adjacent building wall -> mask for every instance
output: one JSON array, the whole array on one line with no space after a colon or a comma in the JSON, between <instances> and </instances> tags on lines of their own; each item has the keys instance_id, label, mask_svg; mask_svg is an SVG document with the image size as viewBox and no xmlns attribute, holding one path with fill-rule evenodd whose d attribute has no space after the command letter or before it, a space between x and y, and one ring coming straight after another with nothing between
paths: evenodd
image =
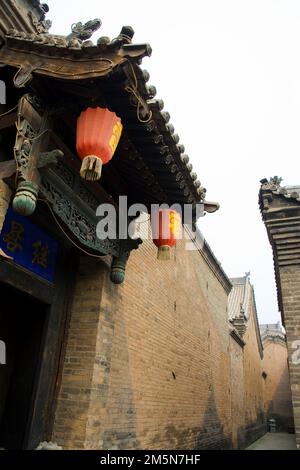
<instances>
[{"instance_id":1,"label":"adjacent building wall","mask_svg":"<svg viewBox=\"0 0 300 470\"><path fill-rule=\"evenodd\" d=\"M295 425L296 439L298 447L300 448L300 260L298 266L282 267L280 269L280 275L282 303L284 314L284 322L287 335L287 341L289 361L290 381L291 385L293 408L293 412Z\"/></svg>"},{"instance_id":2,"label":"adjacent building wall","mask_svg":"<svg viewBox=\"0 0 300 470\"><path fill-rule=\"evenodd\" d=\"M282 318L282 322L286 331L291 389L292 395L293 411L297 446L300 448L300 292L300 186L289 186L281 187L281 178L275 177L269 180L265 179L261 181L261 187L259 195L259 202L262 215L273 251L275 275L278 293L278 303Z\"/></svg>"},{"instance_id":3,"label":"adjacent building wall","mask_svg":"<svg viewBox=\"0 0 300 470\"><path fill-rule=\"evenodd\" d=\"M245 446L245 403L244 380L244 366L243 353L244 343L232 329L230 337L231 374L231 404L232 412L231 410L232 424L232 443L234 449L243 449Z\"/></svg>"},{"instance_id":4,"label":"adjacent building wall","mask_svg":"<svg viewBox=\"0 0 300 470\"><path fill-rule=\"evenodd\" d=\"M241 313L236 312L240 334L235 327L235 319L231 314L228 322L228 295L232 286L205 242L195 251L185 251L183 241L178 243L173 259L167 262L159 262L156 258L156 248L151 241L144 241L143 245L130 255L124 284L117 287L109 279L109 259L97 260L82 256L80 260L66 341L66 353L52 439L65 449L207 449L244 448L266 432L265 396L270 402L274 389L268 389L262 373L266 368L269 378L279 373L270 359L262 363L263 353L253 290L248 277L237 279L237 294L232 290L236 306L241 304Z\"/></svg>"},{"instance_id":5,"label":"adjacent building wall","mask_svg":"<svg viewBox=\"0 0 300 470\"><path fill-rule=\"evenodd\" d=\"M263 350L259 328L254 293L249 277L249 272L243 277L231 279L232 287L229 297L229 309L228 313L231 325L231 335L232 341L231 356L232 395L233 423L232 422L233 429L234 443L236 447L241 448L246 447L255 440L262 436L266 431L266 422L264 412L264 387L262 375L262 364Z\"/></svg>"},{"instance_id":6,"label":"adjacent building wall","mask_svg":"<svg viewBox=\"0 0 300 470\"><path fill-rule=\"evenodd\" d=\"M263 355L256 313L253 292L251 288L251 295L249 300L250 306L250 313L245 334L243 338L245 342L244 353L244 388L245 410L245 443L249 444L263 435L266 431L266 423L264 413L263 380L261 362Z\"/></svg>"},{"instance_id":7,"label":"adjacent building wall","mask_svg":"<svg viewBox=\"0 0 300 470\"><path fill-rule=\"evenodd\" d=\"M288 365L287 348L283 333L277 335L273 334L271 330L266 330L263 338L264 354L262 365L265 378L265 393L264 397L265 405L265 411L267 419L272 418L276 418L276 426L279 431L291 432L294 426L293 419L292 403L290 382Z\"/></svg>"}]
</instances>

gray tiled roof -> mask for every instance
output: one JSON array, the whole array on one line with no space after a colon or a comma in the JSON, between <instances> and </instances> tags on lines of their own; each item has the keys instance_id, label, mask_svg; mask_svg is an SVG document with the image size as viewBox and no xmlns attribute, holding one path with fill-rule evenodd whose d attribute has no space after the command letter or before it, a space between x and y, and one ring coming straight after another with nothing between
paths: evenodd
<instances>
[{"instance_id":1,"label":"gray tiled roof","mask_svg":"<svg viewBox=\"0 0 300 470\"><path fill-rule=\"evenodd\" d=\"M251 297L251 291L252 287L247 276L244 277L232 278L231 277L230 281L233 287L229 295L228 302L228 315L230 320L231 320L240 316L242 311L246 317L250 316L248 314L249 300Z\"/></svg>"},{"instance_id":2,"label":"gray tiled roof","mask_svg":"<svg viewBox=\"0 0 300 470\"><path fill-rule=\"evenodd\" d=\"M297 198L297 195L299 198L300 194L300 185L287 185L289 186L284 186L284 190L285 188L287 192L287 194L289 197L293 197L293 196Z\"/></svg>"},{"instance_id":3,"label":"gray tiled roof","mask_svg":"<svg viewBox=\"0 0 300 470\"><path fill-rule=\"evenodd\" d=\"M255 298L253 287L250 282L249 275L251 273L246 273L245 277L231 278L232 289L228 298L228 314L231 325L233 324L242 337L249 323L250 316L254 321L258 349L261 357L263 356L263 350L261 337L259 329Z\"/></svg>"},{"instance_id":4,"label":"gray tiled roof","mask_svg":"<svg viewBox=\"0 0 300 470\"><path fill-rule=\"evenodd\" d=\"M263 324L259 325L262 341L267 341L265 340L279 338L283 340L285 340L285 334L279 321L275 324Z\"/></svg>"}]
</instances>

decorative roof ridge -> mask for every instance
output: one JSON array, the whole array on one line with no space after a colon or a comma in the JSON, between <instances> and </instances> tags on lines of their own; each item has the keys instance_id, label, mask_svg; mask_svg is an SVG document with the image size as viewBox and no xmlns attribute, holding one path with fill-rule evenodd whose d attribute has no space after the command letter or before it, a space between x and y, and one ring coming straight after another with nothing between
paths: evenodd
<instances>
[{"instance_id":1,"label":"decorative roof ridge","mask_svg":"<svg viewBox=\"0 0 300 470\"><path fill-rule=\"evenodd\" d=\"M286 336L285 333L280 325L279 321L278 323L274 324L259 324L260 331L261 335L261 337L263 341L268 338L279 338L283 340L284 341L286 340Z\"/></svg>"},{"instance_id":2,"label":"decorative roof ridge","mask_svg":"<svg viewBox=\"0 0 300 470\"><path fill-rule=\"evenodd\" d=\"M132 44L129 36L125 36L122 31L130 27L123 27L120 33L115 39L111 40L107 37L100 37L95 45L90 39L82 40L81 37L90 37L84 28L87 25L83 25L83 30L79 33L74 33L74 28L71 34L66 36L57 34L48 33L47 31L39 32L30 32L19 31L13 28L8 30L4 37L9 46L11 43L13 46L26 51L28 49L42 53L54 55L54 51L61 56L65 53L75 52L78 58L78 51L88 58L93 59L99 54L108 53L108 54L115 53L122 51L122 55L126 58L135 58L139 61L146 56L150 56L152 52L151 46L147 43L141 44ZM96 19L85 24L101 21Z\"/></svg>"},{"instance_id":3,"label":"decorative roof ridge","mask_svg":"<svg viewBox=\"0 0 300 470\"><path fill-rule=\"evenodd\" d=\"M285 333L282 331L276 330L272 330L266 329L268 330L261 330L261 337L264 348L266 347L267 343L276 343L286 348L287 346Z\"/></svg>"},{"instance_id":4,"label":"decorative roof ridge","mask_svg":"<svg viewBox=\"0 0 300 470\"><path fill-rule=\"evenodd\" d=\"M262 194L269 192L275 195L283 196L287 199L292 199L300 202L300 185L291 185L281 186L282 178L277 176L274 176L269 179L265 178L260 181L261 185L260 192Z\"/></svg>"},{"instance_id":5,"label":"decorative roof ridge","mask_svg":"<svg viewBox=\"0 0 300 470\"><path fill-rule=\"evenodd\" d=\"M232 285L229 279L217 258L214 254L210 246L204 237L202 233L198 227L196 229L196 233L192 231L189 226L185 225L184 227L189 236L191 240L195 245L207 264L211 269L216 277L223 287L228 295L232 289Z\"/></svg>"},{"instance_id":6,"label":"decorative roof ridge","mask_svg":"<svg viewBox=\"0 0 300 470\"><path fill-rule=\"evenodd\" d=\"M284 333L276 332L278 333L272 332L264 332L260 334L262 335L261 336L262 340L263 341L267 339L277 338L281 339L285 341L286 337Z\"/></svg>"}]
</instances>

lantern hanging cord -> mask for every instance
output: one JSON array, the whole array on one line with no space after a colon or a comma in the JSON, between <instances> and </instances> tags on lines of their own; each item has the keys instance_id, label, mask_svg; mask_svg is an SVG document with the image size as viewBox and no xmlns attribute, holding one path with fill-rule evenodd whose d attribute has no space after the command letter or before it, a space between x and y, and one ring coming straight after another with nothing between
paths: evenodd
<instances>
[{"instance_id":1,"label":"lantern hanging cord","mask_svg":"<svg viewBox=\"0 0 300 470\"><path fill-rule=\"evenodd\" d=\"M17 122L15 123L16 125L17 131L21 137L22 137L27 140L32 142L38 139L43 135L48 132L52 132L53 131L49 128L45 129L40 133L34 137L29 137L25 135L21 132Z\"/></svg>"},{"instance_id":2,"label":"lantern hanging cord","mask_svg":"<svg viewBox=\"0 0 300 470\"><path fill-rule=\"evenodd\" d=\"M37 199L45 203L48 207L52 215L54 220L62 232L71 243L78 249L85 254L92 257L100 259L103 259L103 256L106 256L104 255L96 255L89 252L85 250L74 242L74 241L66 232L58 220L51 206L48 202L47 200L40 198Z\"/></svg>"},{"instance_id":3,"label":"lantern hanging cord","mask_svg":"<svg viewBox=\"0 0 300 470\"><path fill-rule=\"evenodd\" d=\"M128 43L129 45L132 41L132 38L129 36L123 33L122 33L117 37L113 38L110 42L110 44L112 44L118 41L122 40L126 40Z\"/></svg>"},{"instance_id":4,"label":"lantern hanging cord","mask_svg":"<svg viewBox=\"0 0 300 470\"><path fill-rule=\"evenodd\" d=\"M18 108L18 104L14 106L14 107L7 111L1 114L0 113L0 118L3 116L10 114L11 112Z\"/></svg>"},{"instance_id":5,"label":"lantern hanging cord","mask_svg":"<svg viewBox=\"0 0 300 470\"><path fill-rule=\"evenodd\" d=\"M151 109L148 118L144 119L141 116L141 107L144 107L144 104L139 93L138 92L138 83L135 71L134 70L133 66L129 60L129 64L132 72L134 82L133 86L126 86L125 89L128 92L134 95L137 100L137 116L138 120L142 123L147 123L151 120L152 116L152 112Z\"/></svg>"},{"instance_id":6,"label":"lantern hanging cord","mask_svg":"<svg viewBox=\"0 0 300 470\"><path fill-rule=\"evenodd\" d=\"M129 63L132 73L134 80L134 86L136 90L138 87L138 83L135 71L134 70L132 63L129 60Z\"/></svg>"},{"instance_id":7,"label":"lantern hanging cord","mask_svg":"<svg viewBox=\"0 0 300 470\"><path fill-rule=\"evenodd\" d=\"M137 91L133 88L129 86L128 86L124 89L128 92L132 93L136 98L138 102L137 105L137 116L138 120L142 123L147 123L151 120L152 116L152 112L151 109L147 119L143 119L141 116L141 106L144 107L144 104L140 96Z\"/></svg>"}]
</instances>

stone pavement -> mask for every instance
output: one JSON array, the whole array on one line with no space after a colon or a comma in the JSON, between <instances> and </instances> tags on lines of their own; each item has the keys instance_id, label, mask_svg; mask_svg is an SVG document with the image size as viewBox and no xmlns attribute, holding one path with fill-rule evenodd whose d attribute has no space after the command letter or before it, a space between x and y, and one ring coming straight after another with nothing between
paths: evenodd
<instances>
[{"instance_id":1,"label":"stone pavement","mask_svg":"<svg viewBox=\"0 0 300 470\"><path fill-rule=\"evenodd\" d=\"M296 450L295 434L284 433L280 432L276 432L274 433L267 433L262 437L250 445L246 450Z\"/></svg>"}]
</instances>

